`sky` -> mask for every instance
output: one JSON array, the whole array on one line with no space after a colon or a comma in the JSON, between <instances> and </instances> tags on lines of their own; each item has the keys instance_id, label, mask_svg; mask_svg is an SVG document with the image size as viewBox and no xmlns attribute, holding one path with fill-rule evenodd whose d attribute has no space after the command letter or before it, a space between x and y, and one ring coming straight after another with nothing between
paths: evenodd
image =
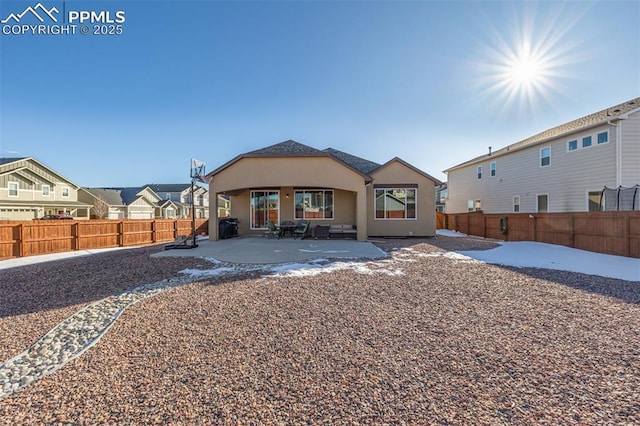
<instances>
[{"instance_id":1,"label":"sky","mask_svg":"<svg viewBox=\"0 0 640 426\"><path fill-rule=\"evenodd\" d=\"M397 156L440 180L447 180L443 170L494 149L498 149L552 127L640 96L640 2L634 1L366 1L40 1L0 1L0 81L0 157L33 157L82 187L140 186L149 183L188 183L191 158L205 161L208 172L243 153L291 139L319 149L335 148L382 164ZM32 34L29 25L43 25L48 32L66 26L68 34ZM39 11L42 23L27 8ZM81 11L87 13L88 19L80 23ZM56 21L44 15L46 9Z\"/></svg>"}]
</instances>

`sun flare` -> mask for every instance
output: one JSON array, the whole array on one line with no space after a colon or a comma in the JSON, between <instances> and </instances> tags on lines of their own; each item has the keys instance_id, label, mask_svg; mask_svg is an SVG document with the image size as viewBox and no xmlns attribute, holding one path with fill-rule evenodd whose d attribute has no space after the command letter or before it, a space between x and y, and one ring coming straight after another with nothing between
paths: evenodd
<instances>
[{"instance_id":1,"label":"sun flare","mask_svg":"<svg viewBox=\"0 0 640 426\"><path fill-rule=\"evenodd\" d=\"M523 15L520 19L514 18L510 29L501 28L491 25L486 26L488 38L480 41L481 45L478 53L483 57L473 63L474 75L474 85L477 92L476 100L506 114L514 110L514 106L519 107L520 112L530 112L538 108L538 104L542 101L550 102L552 98L564 89L563 80L571 77L568 72L569 66L581 61L580 43L568 38L568 33L578 20L568 21L566 26L557 26L557 21L562 14L548 16L541 19L532 12Z\"/></svg>"}]
</instances>

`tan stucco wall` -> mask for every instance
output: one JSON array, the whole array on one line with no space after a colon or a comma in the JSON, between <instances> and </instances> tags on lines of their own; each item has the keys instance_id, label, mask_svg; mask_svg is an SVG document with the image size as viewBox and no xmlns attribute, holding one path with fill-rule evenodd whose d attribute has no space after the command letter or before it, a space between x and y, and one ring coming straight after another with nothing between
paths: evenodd
<instances>
[{"instance_id":1,"label":"tan stucco wall","mask_svg":"<svg viewBox=\"0 0 640 426\"><path fill-rule=\"evenodd\" d=\"M336 217L330 222L356 224L358 228L358 240L365 240L367 233L366 193L364 177L331 158L325 157L288 157L284 158L243 158L215 175L209 187L210 194L227 194L231 196L231 216L239 219L239 233L245 235L249 234L250 219L249 190L267 189L280 191L280 220L294 220L294 189L334 189L334 212ZM210 238L217 239L217 228L218 218L209 221ZM217 212L217 197L210 196L210 214ZM329 223L325 220L312 222L312 228L319 223ZM289 192L289 199L285 198Z\"/></svg>"},{"instance_id":2,"label":"tan stucco wall","mask_svg":"<svg viewBox=\"0 0 640 426\"><path fill-rule=\"evenodd\" d=\"M435 216L435 184L432 180L399 162L394 161L372 173L374 180L373 185L367 186L368 232L369 236L434 236L436 231ZM389 220L375 220L375 204L374 188L375 184L380 185L393 184L399 187L410 184L417 184L416 204L416 219Z\"/></svg>"}]
</instances>

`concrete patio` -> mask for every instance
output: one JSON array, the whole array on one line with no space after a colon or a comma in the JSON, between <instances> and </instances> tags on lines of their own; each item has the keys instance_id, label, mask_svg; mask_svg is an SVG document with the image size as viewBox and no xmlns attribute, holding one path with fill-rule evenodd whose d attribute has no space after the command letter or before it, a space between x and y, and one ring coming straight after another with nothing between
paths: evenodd
<instances>
[{"instance_id":1,"label":"concrete patio","mask_svg":"<svg viewBox=\"0 0 640 426\"><path fill-rule=\"evenodd\" d=\"M272 264L296 262L319 258L342 258L346 259L361 258L377 259L387 257L386 253L370 242L362 242L351 240L325 240L282 238L283 239L260 237L237 237L231 239L214 241L202 240L198 242L198 247L189 249L172 249L151 255L155 257L207 257L214 258L220 261L245 264Z\"/></svg>"}]
</instances>

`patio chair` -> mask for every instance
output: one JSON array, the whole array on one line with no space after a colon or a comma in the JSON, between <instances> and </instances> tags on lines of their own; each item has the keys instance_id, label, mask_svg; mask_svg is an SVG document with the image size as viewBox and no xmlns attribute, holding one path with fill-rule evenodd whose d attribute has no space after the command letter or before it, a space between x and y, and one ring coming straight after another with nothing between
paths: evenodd
<instances>
[{"instance_id":1,"label":"patio chair","mask_svg":"<svg viewBox=\"0 0 640 426\"><path fill-rule=\"evenodd\" d=\"M267 223L267 227L268 229L266 230L264 235L269 237L267 238L272 238L274 235L278 237L279 240L280 236L280 230L271 219Z\"/></svg>"},{"instance_id":2,"label":"patio chair","mask_svg":"<svg viewBox=\"0 0 640 426\"><path fill-rule=\"evenodd\" d=\"M302 239L306 236L307 231L309 227L309 221L307 220L301 220L299 221L298 221L295 229L294 232L295 239L297 239L299 235L301 240Z\"/></svg>"}]
</instances>

